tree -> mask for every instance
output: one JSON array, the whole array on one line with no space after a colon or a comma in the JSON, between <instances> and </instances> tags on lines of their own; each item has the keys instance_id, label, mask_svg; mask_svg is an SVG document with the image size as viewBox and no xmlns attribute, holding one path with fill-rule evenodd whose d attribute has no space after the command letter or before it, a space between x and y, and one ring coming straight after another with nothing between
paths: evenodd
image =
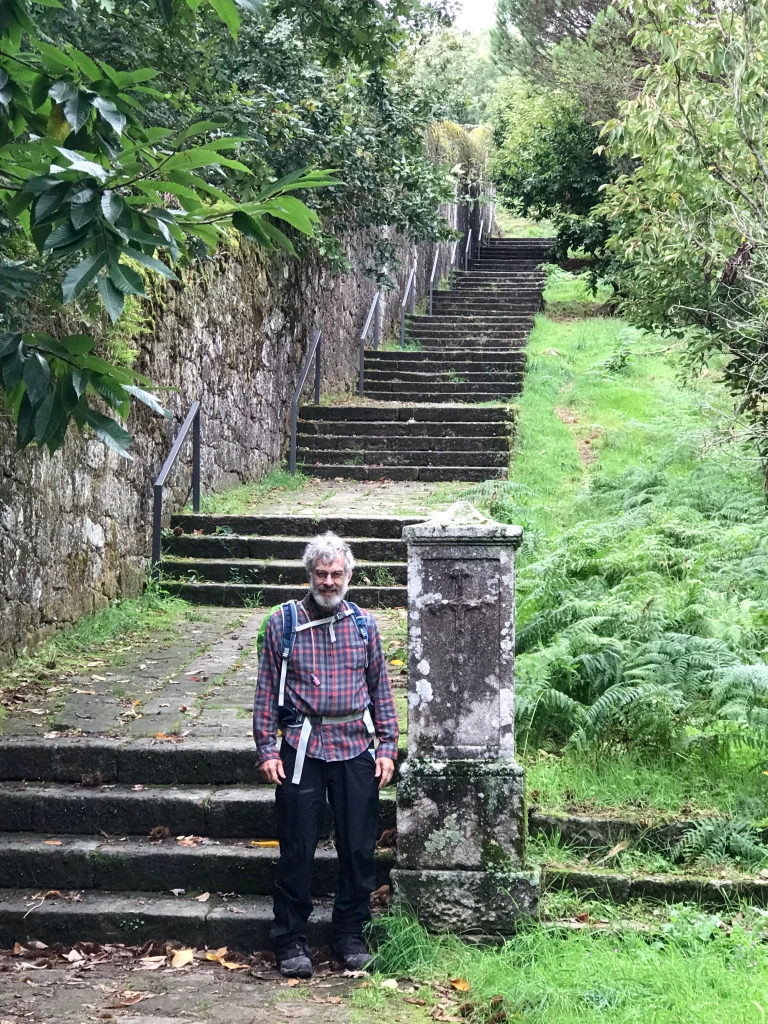
<instances>
[{"instance_id":1,"label":"tree","mask_svg":"<svg viewBox=\"0 0 768 1024\"><path fill-rule=\"evenodd\" d=\"M631 157L640 163L634 173L622 175L606 191L605 209L613 232L610 244L619 261L624 313L637 325L676 334L685 341L681 350L690 367L698 369L714 356L725 360L723 378L735 397L737 418L730 435L754 442L768 478L768 167L764 149L768 79L768 6L763 2L732 0L714 6L703 0L643 0L633 5L635 43L657 57L644 74L644 89L606 129L607 146L614 158Z\"/></svg>"}]
</instances>

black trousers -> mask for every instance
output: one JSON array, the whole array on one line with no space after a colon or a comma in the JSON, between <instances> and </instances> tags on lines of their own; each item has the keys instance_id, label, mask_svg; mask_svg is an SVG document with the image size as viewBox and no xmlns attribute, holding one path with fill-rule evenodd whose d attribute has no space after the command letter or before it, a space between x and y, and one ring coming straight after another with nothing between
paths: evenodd
<instances>
[{"instance_id":1,"label":"black trousers","mask_svg":"<svg viewBox=\"0 0 768 1024\"><path fill-rule=\"evenodd\" d=\"M328 762L310 757L305 758L300 784L291 783L296 751L283 741L280 753L287 778L276 789L276 813L280 851L274 891L274 920L270 935L274 951L279 955L295 941L306 944L306 925L313 909L310 886L315 850L321 834L326 812L326 797L332 808L335 826L335 841L339 864L339 876L332 918L334 937L361 933L364 923L370 920L370 895L375 887L374 856L378 821L379 795L374 759L369 750L350 760Z\"/></svg>"}]
</instances>

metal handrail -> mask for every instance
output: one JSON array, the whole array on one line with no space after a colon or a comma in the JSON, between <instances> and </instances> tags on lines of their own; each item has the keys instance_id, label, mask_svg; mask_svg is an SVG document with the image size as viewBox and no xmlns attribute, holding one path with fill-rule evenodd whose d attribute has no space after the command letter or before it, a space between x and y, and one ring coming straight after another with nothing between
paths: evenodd
<instances>
[{"instance_id":1,"label":"metal handrail","mask_svg":"<svg viewBox=\"0 0 768 1024\"><path fill-rule=\"evenodd\" d=\"M153 486L153 530L151 568L161 560L162 528L162 514L164 487L166 479L178 456L182 445L191 427L193 428L192 489L194 514L200 512L200 481L201 477L200 464L200 400L195 400L192 404L168 456Z\"/></svg>"},{"instance_id":2,"label":"metal handrail","mask_svg":"<svg viewBox=\"0 0 768 1024\"><path fill-rule=\"evenodd\" d=\"M429 315L433 315L433 292L439 263L440 251L438 246L434 259L429 284Z\"/></svg>"},{"instance_id":3,"label":"metal handrail","mask_svg":"<svg viewBox=\"0 0 768 1024\"><path fill-rule=\"evenodd\" d=\"M468 262L470 257L471 251L472 234L472 230L470 227L468 231L467 239L464 256L464 265L465 273L468 269Z\"/></svg>"},{"instance_id":4,"label":"metal handrail","mask_svg":"<svg viewBox=\"0 0 768 1024\"><path fill-rule=\"evenodd\" d=\"M358 393L359 397L363 397L364 389L365 349L365 343L372 319L374 323L373 349L378 351L380 339L381 319L381 292L377 291L372 302L369 312L360 336L359 371Z\"/></svg>"},{"instance_id":5,"label":"metal handrail","mask_svg":"<svg viewBox=\"0 0 768 1024\"><path fill-rule=\"evenodd\" d=\"M484 220L481 216L480 223L477 244L477 257L479 261L481 251L483 234L484 226Z\"/></svg>"},{"instance_id":6,"label":"metal handrail","mask_svg":"<svg viewBox=\"0 0 768 1024\"><path fill-rule=\"evenodd\" d=\"M291 435L289 469L291 475L295 475L296 469L296 458L298 411L298 405L300 396L305 384L313 358L315 359L315 375L314 390L315 404L319 404L320 392L321 348L320 342L321 338L321 330L317 328L310 345L291 404Z\"/></svg>"},{"instance_id":7,"label":"metal handrail","mask_svg":"<svg viewBox=\"0 0 768 1024\"><path fill-rule=\"evenodd\" d=\"M458 245L458 240L453 243L451 251L449 277L449 289L453 289L454 271L456 263Z\"/></svg>"},{"instance_id":8,"label":"metal handrail","mask_svg":"<svg viewBox=\"0 0 768 1024\"><path fill-rule=\"evenodd\" d=\"M400 347L405 347L405 317L409 299L410 297L410 311L412 315L415 310L415 285L416 265L414 265L409 276L401 303Z\"/></svg>"}]
</instances>

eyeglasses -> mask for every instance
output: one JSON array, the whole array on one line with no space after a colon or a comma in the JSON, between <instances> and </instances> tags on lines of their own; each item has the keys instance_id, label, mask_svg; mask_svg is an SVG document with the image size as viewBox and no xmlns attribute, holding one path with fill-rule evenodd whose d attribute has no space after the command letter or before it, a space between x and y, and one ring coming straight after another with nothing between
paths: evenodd
<instances>
[{"instance_id":1,"label":"eyeglasses","mask_svg":"<svg viewBox=\"0 0 768 1024\"><path fill-rule=\"evenodd\" d=\"M334 583L338 583L342 581L347 574L343 571L334 571L334 572L319 570L314 570L313 575L316 580L321 583L325 581L329 575Z\"/></svg>"}]
</instances>

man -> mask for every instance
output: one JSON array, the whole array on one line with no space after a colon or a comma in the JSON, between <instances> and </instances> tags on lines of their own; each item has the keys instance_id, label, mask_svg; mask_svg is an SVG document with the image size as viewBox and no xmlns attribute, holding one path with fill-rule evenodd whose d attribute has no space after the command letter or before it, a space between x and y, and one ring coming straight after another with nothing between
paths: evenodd
<instances>
[{"instance_id":1,"label":"man","mask_svg":"<svg viewBox=\"0 0 768 1024\"><path fill-rule=\"evenodd\" d=\"M355 563L349 546L330 531L309 542L302 558L309 577L309 593L303 601L285 604L271 615L264 638L254 708L254 735L262 779L276 785L276 809L280 850L274 894L274 917L271 938L280 972L287 977L310 978L312 971L305 928L312 909L310 881L314 855L323 824L327 797L334 815L339 877L332 919L334 952L349 970L361 970L373 963L363 937L363 926L370 918L370 895L375 886L374 856L378 818L378 791L391 781L397 756L398 722L380 636L374 617L344 600ZM281 729L283 741L278 752L277 729Z\"/></svg>"}]
</instances>

